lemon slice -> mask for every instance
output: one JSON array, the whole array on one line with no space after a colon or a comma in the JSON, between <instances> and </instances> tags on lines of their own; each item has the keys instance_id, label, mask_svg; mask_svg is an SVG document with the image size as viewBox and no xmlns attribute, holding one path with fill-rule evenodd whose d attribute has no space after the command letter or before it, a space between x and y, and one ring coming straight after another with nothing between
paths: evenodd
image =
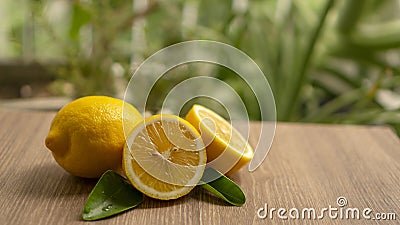
<instances>
[{"instance_id":1,"label":"lemon slice","mask_svg":"<svg viewBox=\"0 0 400 225\"><path fill-rule=\"evenodd\" d=\"M190 110L186 116L186 120L192 124L201 134L201 136L206 146L207 158L210 166L219 171L227 175L233 174L241 168L251 160L253 156L253 149L243 137L230 123L213 111L203 106L195 104Z\"/></svg>"},{"instance_id":2,"label":"lemon slice","mask_svg":"<svg viewBox=\"0 0 400 225\"><path fill-rule=\"evenodd\" d=\"M146 119L135 127L127 138L127 144L124 149L123 156L123 168L126 175L133 186L146 195L155 198L165 200L178 198L190 192L199 182L204 172L207 158L206 151L200 135L192 125L180 117L172 115L155 115Z\"/></svg>"}]
</instances>

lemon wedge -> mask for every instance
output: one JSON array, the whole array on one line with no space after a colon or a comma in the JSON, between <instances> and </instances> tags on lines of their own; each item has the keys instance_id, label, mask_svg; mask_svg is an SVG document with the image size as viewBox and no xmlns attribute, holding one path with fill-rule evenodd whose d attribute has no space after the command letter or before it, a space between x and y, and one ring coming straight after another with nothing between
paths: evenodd
<instances>
[{"instance_id":1,"label":"lemon wedge","mask_svg":"<svg viewBox=\"0 0 400 225\"><path fill-rule=\"evenodd\" d=\"M195 104L189 111L186 116L185 119L193 125L200 133L206 147L208 161L210 166L219 171L227 175L233 174L249 162L253 156L253 149L244 138L230 123L213 111L203 106Z\"/></svg>"}]
</instances>

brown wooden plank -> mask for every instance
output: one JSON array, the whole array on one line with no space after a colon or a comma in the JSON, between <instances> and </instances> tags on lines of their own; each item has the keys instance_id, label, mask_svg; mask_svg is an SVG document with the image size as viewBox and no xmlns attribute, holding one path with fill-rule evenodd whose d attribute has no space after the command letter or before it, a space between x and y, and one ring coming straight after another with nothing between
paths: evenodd
<instances>
[{"instance_id":1,"label":"brown wooden plank","mask_svg":"<svg viewBox=\"0 0 400 225\"><path fill-rule=\"evenodd\" d=\"M242 207L230 206L201 190L197 189L186 196L174 201L159 201L148 198L137 208L112 218L95 222L95 224L399 224L400 210L400 141L388 127L294 124L278 124L274 143L266 160L253 174L243 170L231 177L240 185L246 194L248 202ZM44 143L54 113L10 110L0 110L0 224L82 224L81 213L85 201L96 180L76 178L66 173L56 164ZM297 208L312 207L319 209L330 206L337 207L336 199L343 195L348 201L347 207L371 208L376 212L397 212L397 220L387 221L365 220L333 220L326 216L321 220L280 220L275 213L274 219L259 219L255 212L266 203L271 207ZM255 122L252 126L252 137L257 136L259 123ZM254 144L255 138L250 141Z\"/></svg>"}]
</instances>

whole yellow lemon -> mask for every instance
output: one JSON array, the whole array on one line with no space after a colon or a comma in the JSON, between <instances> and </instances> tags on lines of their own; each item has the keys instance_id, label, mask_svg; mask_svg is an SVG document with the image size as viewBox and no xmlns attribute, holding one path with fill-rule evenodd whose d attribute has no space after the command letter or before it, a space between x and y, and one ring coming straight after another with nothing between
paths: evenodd
<instances>
[{"instance_id":1,"label":"whole yellow lemon","mask_svg":"<svg viewBox=\"0 0 400 225\"><path fill-rule=\"evenodd\" d=\"M48 136L46 137L45 144L51 151L54 158L58 164L68 172L76 176L90 178L99 178L107 169L112 169L120 171L122 167L122 154L125 141L124 128L128 134L132 128L143 119L141 115L135 107L121 100L104 96L86 96L78 99L64 106L56 115L52 122Z\"/></svg>"}]
</instances>

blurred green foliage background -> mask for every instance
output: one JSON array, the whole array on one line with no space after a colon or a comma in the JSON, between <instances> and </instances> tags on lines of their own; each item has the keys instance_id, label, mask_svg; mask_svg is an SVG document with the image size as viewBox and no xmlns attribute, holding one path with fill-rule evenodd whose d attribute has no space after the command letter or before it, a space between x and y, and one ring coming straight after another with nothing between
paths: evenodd
<instances>
[{"instance_id":1,"label":"blurred green foliage background","mask_svg":"<svg viewBox=\"0 0 400 225\"><path fill-rule=\"evenodd\" d=\"M16 0L5 0L0 3L0 59L15 59L39 62L55 73L57 78L49 87L54 93L75 97L97 94L121 96L132 72L147 57L166 46L187 40L203 39L220 41L235 46L253 58L267 77L275 96L278 121L360 124L388 124L400 133L400 13L400 1L396 0L208 0L176 0L172 1L140 0L38 0L34 1ZM205 71L210 75L227 82L244 98L252 119L259 119L250 90L226 68L215 67ZM167 91L176 83L199 70L199 66L189 66L177 69L175 76L157 85L158 93ZM154 99L154 111L159 103Z\"/></svg>"}]
</instances>

